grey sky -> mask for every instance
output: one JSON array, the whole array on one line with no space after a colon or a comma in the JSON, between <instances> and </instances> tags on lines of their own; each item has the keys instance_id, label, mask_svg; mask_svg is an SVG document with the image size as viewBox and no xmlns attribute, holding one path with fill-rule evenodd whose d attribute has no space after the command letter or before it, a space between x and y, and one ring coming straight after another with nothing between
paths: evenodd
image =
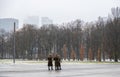
<instances>
[{"instance_id":1,"label":"grey sky","mask_svg":"<svg viewBox=\"0 0 120 77\"><path fill-rule=\"evenodd\" d=\"M48 17L53 20L54 23L58 23L59 24L63 22L66 22L71 21L77 19L81 19L85 21L93 21L97 19L97 17L101 16L103 17L107 17L110 12L111 14L111 8L113 7L120 6L120 0L0 0L0 18L6 18L10 17L19 19L21 23L25 17L30 16Z\"/></svg>"}]
</instances>

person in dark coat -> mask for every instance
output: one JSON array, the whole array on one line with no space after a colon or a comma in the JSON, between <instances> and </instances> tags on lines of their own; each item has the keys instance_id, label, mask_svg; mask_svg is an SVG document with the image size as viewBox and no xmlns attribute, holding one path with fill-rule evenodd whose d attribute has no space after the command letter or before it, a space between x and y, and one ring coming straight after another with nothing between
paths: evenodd
<instances>
[{"instance_id":1,"label":"person in dark coat","mask_svg":"<svg viewBox=\"0 0 120 77\"><path fill-rule=\"evenodd\" d=\"M60 58L57 54L54 58L55 64L55 70L61 70Z\"/></svg>"},{"instance_id":2,"label":"person in dark coat","mask_svg":"<svg viewBox=\"0 0 120 77\"><path fill-rule=\"evenodd\" d=\"M54 61L55 65L55 70L58 70L58 60L57 53L54 58L55 63Z\"/></svg>"},{"instance_id":3,"label":"person in dark coat","mask_svg":"<svg viewBox=\"0 0 120 77\"><path fill-rule=\"evenodd\" d=\"M59 54L58 57L58 69L61 70L61 59Z\"/></svg>"},{"instance_id":4,"label":"person in dark coat","mask_svg":"<svg viewBox=\"0 0 120 77\"><path fill-rule=\"evenodd\" d=\"M52 71L53 69L53 62L52 64L53 60L52 55L49 55L48 58L48 70L50 70L50 67Z\"/></svg>"}]
</instances>

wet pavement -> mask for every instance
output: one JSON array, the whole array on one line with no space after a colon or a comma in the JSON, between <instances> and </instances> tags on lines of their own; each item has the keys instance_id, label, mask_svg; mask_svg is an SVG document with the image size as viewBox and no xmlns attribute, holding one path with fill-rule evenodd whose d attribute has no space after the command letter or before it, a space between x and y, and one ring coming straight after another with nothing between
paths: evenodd
<instances>
[{"instance_id":1,"label":"wet pavement","mask_svg":"<svg viewBox=\"0 0 120 77\"><path fill-rule=\"evenodd\" d=\"M78 63L75 64L71 63L63 63L62 66L62 70L54 71L56 70L48 71L47 66L47 64L45 63L41 63L43 64L0 64L0 77L120 77L120 64L98 64L92 63L94 64Z\"/></svg>"}]
</instances>

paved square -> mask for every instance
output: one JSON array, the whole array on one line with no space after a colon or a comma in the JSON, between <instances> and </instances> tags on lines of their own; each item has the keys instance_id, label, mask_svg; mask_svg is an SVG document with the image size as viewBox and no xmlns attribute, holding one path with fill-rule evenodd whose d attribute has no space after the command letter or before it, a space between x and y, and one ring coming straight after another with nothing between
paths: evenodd
<instances>
[{"instance_id":1,"label":"paved square","mask_svg":"<svg viewBox=\"0 0 120 77\"><path fill-rule=\"evenodd\" d=\"M90 64L82 63L63 63L62 66L62 70L57 71L53 70L52 71L48 71L47 66L47 64L45 63L41 63L43 64L0 64L0 77L120 77L120 64L94 64L94 63L92 64L88 63Z\"/></svg>"}]
</instances>

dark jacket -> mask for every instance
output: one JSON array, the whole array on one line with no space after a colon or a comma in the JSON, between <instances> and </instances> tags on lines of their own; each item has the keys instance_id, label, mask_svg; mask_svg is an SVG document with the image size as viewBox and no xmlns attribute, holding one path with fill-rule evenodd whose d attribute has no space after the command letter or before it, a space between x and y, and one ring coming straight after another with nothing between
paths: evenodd
<instances>
[{"instance_id":1,"label":"dark jacket","mask_svg":"<svg viewBox=\"0 0 120 77\"><path fill-rule=\"evenodd\" d=\"M52 57L48 57L48 66L53 66L52 59Z\"/></svg>"},{"instance_id":2,"label":"dark jacket","mask_svg":"<svg viewBox=\"0 0 120 77\"><path fill-rule=\"evenodd\" d=\"M55 65L55 66L59 66L60 65L59 58L58 57L54 57Z\"/></svg>"}]
</instances>

